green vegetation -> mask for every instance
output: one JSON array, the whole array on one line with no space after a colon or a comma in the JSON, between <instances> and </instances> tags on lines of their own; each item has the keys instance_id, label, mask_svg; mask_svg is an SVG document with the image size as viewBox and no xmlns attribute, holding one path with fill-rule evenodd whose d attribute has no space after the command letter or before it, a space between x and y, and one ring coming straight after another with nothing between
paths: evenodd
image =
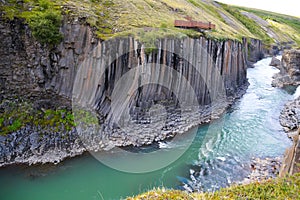
<instances>
[{"instance_id":1,"label":"green vegetation","mask_svg":"<svg viewBox=\"0 0 300 200\"><path fill-rule=\"evenodd\" d=\"M26 0L22 3L17 0L8 0L6 5L2 6L0 9L4 14L4 17L11 20L16 17L25 19L26 23L28 23L30 28L31 28L32 34L41 44L48 44L52 46L59 43L62 39L62 35L59 31L61 24L62 17L61 13L60 6L56 6L55 1L47 0Z\"/></svg>"},{"instance_id":2,"label":"green vegetation","mask_svg":"<svg viewBox=\"0 0 300 200\"><path fill-rule=\"evenodd\" d=\"M257 9L252 9L241 7L239 8L242 9L246 11L251 12L257 15L266 20L269 19L276 22L288 25L292 27L299 32L300 32L300 19L296 17L286 15L282 14L275 13L267 11L265 11Z\"/></svg>"},{"instance_id":3,"label":"green vegetation","mask_svg":"<svg viewBox=\"0 0 300 200\"><path fill-rule=\"evenodd\" d=\"M300 189L300 174L296 174L285 178L279 178L259 183L253 183L248 185L238 186L233 186L229 188L224 188L214 193L194 193L190 194L185 192L173 190L157 189L150 191L136 197L131 197L127 200L140 200L151 199L155 200L176 199L192 200L195 199L209 199L213 200L224 199L278 199L280 200L289 199L293 200L300 199L299 193Z\"/></svg>"},{"instance_id":4,"label":"green vegetation","mask_svg":"<svg viewBox=\"0 0 300 200\"><path fill-rule=\"evenodd\" d=\"M224 23L226 23L224 19L221 16L216 8L217 7L212 6L214 5L206 4L202 3L196 0L186 0L195 6L200 8L200 9L204 10L209 13L216 17L217 18Z\"/></svg>"},{"instance_id":5,"label":"green vegetation","mask_svg":"<svg viewBox=\"0 0 300 200\"><path fill-rule=\"evenodd\" d=\"M169 39L174 38L180 39L188 37L195 38L199 38L203 33L195 31L196 30L186 29L179 30L176 28L164 28L163 29L164 25L162 25L162 28L139 28L133 29L129 31L125 31L121 33L115 34L114 38L115 37L124 37L131 36L142 43L143 44L145 49L145 53L148 55L153 52L157 51L158 45L157 46L158 39L169 38Z\"/></svg>"},{"instance_id":6,"label":"green vegetation","mask_svg":"<svg viewBox=\"0 0 300 200\"><path fill-rule=\"evenodd\" d=\"M87 126L94 125L98 125L99 123L99 121L96 114L93 112L83 108L73 108L73 112L74 118L76 123L80 124L82 127Z\"/></svg>"},{"instance_id":7,"label":"green vegetation","mask_svg":"<svg viewBox=\"0 0 300 200\"><path fill-rule=\"evenodd\" d=\"M23 18L25 15L25 18L29 24L30 27L32 31L33 36L40 42L43 44L48 44L53 45L57 44L61 41L62 37L61 33L59 31L62 19L60 10L56 10L54 7L54 4L49 1L41 0L39 0L39 6L35 6L32 11L27 11L23 13L22 14Z\"/></svg>"},{"instance_id":8,"label":"green vegetation","mask_svg":"<svg viewBox=\"0 0 300 200\"><path fill-rule=\"evenodd\" d=\"M274 43L274 40L269 36L267 34L255 21L251 19L240 13L240 9L229 6L225 4L222 4L220 3L225 10L241 22L249 31L259 39L263 40L266 44L269 44Z\"/></svg>"},{"instance_id":9,"label":"green vegetation","mask_svg":"<svg viewBox=\"0 0 300 200\"><path fill-rule=\"evenodd\" d=\"M271 44L277 42L258 24L253 20L245 16L240 12L241 8L226 5L216 6L216 2L204 2L201 0L179 0L175 1L169 0L130 0L126 1L118 0L89 1L69 0L63 3L65 6L64 12L74 17L86 17L89 24L94 27L98 36L104 40L117 36L132 35L145 44L148 53L156 50L155 44L157 39L161 38L161 36L176 37L182 37L182 35L197 37L204 35L207 37L218 40L232 39L241 41L241 37L248 37L261 39L267 44ZM189 30L174 28L174 19L184 19L185 16L190 16L195 20L206 22L210 22L216 25L216 30L200 33L195 30ZM279 33L279 41L284 42L293 40L298 41L297 36L292 35L300 35L298 31L292 32L287 38L286 34L287 26L290 28L287 24L284 28L276 29L275 33ZM221 12L227 15L231 22L229 22L221 17ZM141 30L135 30L145 28L144 34ZM283 25L282 21L279 25Z\"/></svg>"},{"instance_id":10,"label":"green vegetation","mask_svg":"<svg viewBox=\"0 0 300 200\"><path fill-rule=\"evenodd\" d=\"M32 105L25 103L3 102L7 104L4 111L0 113L0 135L6 135L13 132L18 130L26 125L39 126L43 128L47 128L51 129L55 131L61 130L65 130L69 131L75 126L74 117L71 111L63 109L53 110L49 109L45 110L37 110L32 107Z\"/></svg>"},{"instance_id":11,"label":"green vegetation","mask_svg":"<svg viewBox=\"0 0 300 200\"><path fill-rule=\"evenodd\" d=\"M99 122L97 116L92 112L86 109L81 108L77 108L72 110L62 109L38 109L34 108L31 104L23 101L15 102L7 101L3 101L0 106L6 109L0 111L0 135L6 135L16 131L27 125L35 126L35 127L39 126L43 129L55 131L69 131L73 129L76 125L80 123L81 127L87 127L91 125L98 125Z\"/></svg>"},{"instance_id":12,"label":"green vegetation","mask_svg":"<svg viewBox=\"0 0 300 200\"><path fill-rule=\"evenodd\" d=\"M270 28L274 30L280 37L283 40L280 42L290 42L290 39L293 39L299 46L300 44L300 19L296 17L271 12L267 11L260 10L241 7L235 7L238 9L253 13L258 16L270 23Z\"/></svg>"},{"instance_id":13,"label":"green vegetation","mask_svg":"<svg viewBox=\"0 0 300 200\"><path fill-rule=\"evenodd\" d=\"M29 25L35 38L43 44L49 44L54 45L60 42L62 37L58 30L61 23L62 15L68 15L68 20L77 19L82 19L92 26L96 35L102 40L106 40L112 37L128 35L132 35L145 44L148 53L154 51L158 47L155 47L156 40L163 36L172 37L181 37L184 35L191 37L197 37L204 35L207 37L219 40L230 39L241 41L241 37L257 38L263 40L265 44L270 44L294 41L300 45L300 22L299 18L263 11L237 7L227 5L216 2L205 2L201 0L125 0L87 0L83 1L79 0L66 0L62 1L54 0L24 0L22 4L15 0L8 0L0 9L8 20L16 17L23 18ZM174 28L174 20L179 19L184 19L187 15L198 21L210 22L216 25L216 30L201 33L194 30L190 30ZM268 21L270 24L267 28L271 29L278 35L274 38L263 28L252 19L250 19L241 13L242 10L253 13ZM220 13L227 14L227 19L223 18ZM147 29L144 32L136 29Z\"/></svg>"}]
</instances>

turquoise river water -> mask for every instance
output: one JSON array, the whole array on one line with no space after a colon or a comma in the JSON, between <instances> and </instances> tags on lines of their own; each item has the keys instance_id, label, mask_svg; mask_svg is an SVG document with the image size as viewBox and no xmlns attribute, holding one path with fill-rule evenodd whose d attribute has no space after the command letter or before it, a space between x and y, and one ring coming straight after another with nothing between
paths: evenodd
<instances>
[{"instance_id":1,"label":"turquoise river water","mask_svg":"<svg viewBox=\"0 0 300 200\"><path fill-rule=\"evenodd\" d=\"M134 174L117 171L106 166L88 154L75 158L69 159L58 165L30 166L12 166L0 169L0 200L87 200L118 199L138 194L153 188L162 186L168 188L180 189L185 188L197 190L213 190L227 186L231 183L242 180L249 172L249 163L252 157L263 157L282 156L286 148L292 144L283 131L278 121L279 114L286 102L294 97L292 94L280 89L271 87L272 75L279 71L268 65L272 59L268 58L257 63L255 68L248 69L248 76L250 84L246 94L239 100L218 120L210 124L198 127L196 138L186 153L173 163L162 169L154 172L141 174ZM167 151L171 151L181 145L167 142L159 145ZM160 158L152 158L152 162L160 162ZM210 135L206 134L209 128Z\"/></svg>"}]
</instances>

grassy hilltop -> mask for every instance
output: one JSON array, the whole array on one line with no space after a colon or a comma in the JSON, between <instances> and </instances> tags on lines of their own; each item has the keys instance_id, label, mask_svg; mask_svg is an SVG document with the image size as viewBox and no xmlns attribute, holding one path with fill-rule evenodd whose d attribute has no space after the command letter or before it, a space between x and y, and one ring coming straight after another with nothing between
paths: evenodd
<instances>
[{"instance_id":1,"label":"grassy hilltop","mask_svg":"<svg viewBox=\"0 0 300 200\"><path fill-rule=\"evenodd\" d=\"M33 30L38 30L40 24L36 17L48 12L54 13L52 17L47 17L43 16L41 20L46 18L49 25L49 19L53 21L49 29L53 31L61 17L60 15L64 14L74 18L81 17L86 18L87 22L96 29L97 35L104 40L117 35L124 35L129 34L134 35L142 40L147 40L168 35L179 37L185 35L196 37L203 34L209 37L221 40L228 39L234 39L239 40L243 37L257 38L263 40L265 44L278 44L290 42L295 46L300 46L300 18L263 11L245 8L235 7L208 0L107 0L24 0L22 5L19 0L6 0L4 4L0 1L2 14L7 18L20 17L25 19L29 23ZM196 31L174 28L173 24L175 19L184 19L185 16L191 16L193 19L205 22L211 22L216 24L216 30L200 33ZM38 38L46 43L57 43L59 36L54 34L53 41L43 41L43 38ZM144 28L149 27L144 33L136 28ZM42 34L36 34L37 36Z\"/></svg>"}]
</instances>

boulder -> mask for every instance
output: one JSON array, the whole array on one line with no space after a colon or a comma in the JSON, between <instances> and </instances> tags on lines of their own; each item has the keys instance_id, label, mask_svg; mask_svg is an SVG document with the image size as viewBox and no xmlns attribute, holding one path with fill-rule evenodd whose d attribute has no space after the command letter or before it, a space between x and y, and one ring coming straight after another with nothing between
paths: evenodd
<instances>
[{"instance_id":1,"label":"boulder","mask_svg":"<svg viewBox=\"0 0 300 200\"><path fill-rule=\"evenodd\" d=\"M273 57L271 61L270 66L273 66L279 69L280 69L281 61L275 57Z\"/></svg>"}]
</instances>

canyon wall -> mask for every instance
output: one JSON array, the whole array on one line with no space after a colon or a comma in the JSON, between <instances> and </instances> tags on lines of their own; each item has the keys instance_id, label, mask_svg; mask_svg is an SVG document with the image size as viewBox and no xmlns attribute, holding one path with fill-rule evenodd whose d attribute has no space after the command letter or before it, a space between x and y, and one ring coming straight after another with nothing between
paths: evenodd
<instances>
[{"instance_id":1,"label":"canyon wall","mask_svg":"<svg viewBox=\"0 0 300 200\"><path fill-rule=\"evenodd\" d=\"M54 48L43 46L33 39L29 27L17 19L6 22L0 19L0 75L1 101L19 99L30 102L37 109L52 109L63 108L72 109L72 98L95 111L100 122L105 125L103 129L105 134L96 139L89 135L86 139L94 141L89 146L82 147L81 141L76 130L62 132L51 132L27 125L20 130L6 137L0 136L0 161L1 165L18 162L34 163L39 162L53 162L82 153L85 149L92 150L98 150L110 146L126 146L130 145L139 146L170 137L177 133L181 133L199 124L208 122L223 112L234 100L242 95L248 85L247 78L247 54L252 62L260 58L261 45L254 42L251 49L236 41L229 40L220 42L202 37L198 39L184 38L180 39L170 38L160 39L156 41L157 48L147 52L147 47L131 37L114 39L104 42L96 38L91 27L87 26L84 20L69 21L66 17L61 28L64 38L60 44ZM129 95L128 103L130 116L136 123L143 124L142 128L134 126L135 134L127 134L120 131L119 124L114 123L114 114L123 110L114 110L111 98L120 96L116 103L118 109L122 109L124 95ZM158 103L165 105L168 114L162 128L163 136L160 129L156 132L148 126L149 122L145 113L149 108ZM182 111L177 112L184 103L192 100L189 94L193 94L198 107L191 114L187 114ZM134 72L131 83L119 88L115 96L116 87L122 86L122 77L132 70ZM99 146L104 137L108 140ZM144 80L147 84L143 85Z\"/></svg>"},{"instance_id":2,"label":"canyon wall","mask_svg":"<svg viewBox=\"0 0 300 200\"><path fill-rule=\"evenodd\" d=\"M264 49L264 45L263 45L262 41L254 38L243 38L243 45L245 50L245 54L247 58L247 63L248 67L253 67L253 64L258 61L264 58L266 49Z\"/></svg>"},{"instance_id":3,"label":"canyon wall","mask_svg":"<svg viewBox=\"0 0 300 200\"><path fill-rule=\"evenodd\" d=\"M288 148L285 153L283 160L283 163L281 167L279 175L280 177L284 177L288 175L292 175L296 173L300 173L300 129L297 130L299 131L293 132L295 133L291 136L293 140L293 144L292 147Z\"/></svg>"},{"instance_id":4,"label":"canyon wall","mask_svg":"<svg viewBox=\"0 0 300 200\"><path fill-rule=\"evenodd\" d=\"M280 118L280 122L284 129L289 135L293 141L293 146L287 149L283 160L283 164L281 168L280 175L282 177L287 175L291 175L295 173L300 173L300 127L300 97L297 98L287 103L281 113ZM297 87L300 83L300 50L285 50L283 54L281 62L279 66L280 72L274 76L274 80L271 84L276 87L284 88L288 86L292 86Z\"/></svg>"}]
</instances>

